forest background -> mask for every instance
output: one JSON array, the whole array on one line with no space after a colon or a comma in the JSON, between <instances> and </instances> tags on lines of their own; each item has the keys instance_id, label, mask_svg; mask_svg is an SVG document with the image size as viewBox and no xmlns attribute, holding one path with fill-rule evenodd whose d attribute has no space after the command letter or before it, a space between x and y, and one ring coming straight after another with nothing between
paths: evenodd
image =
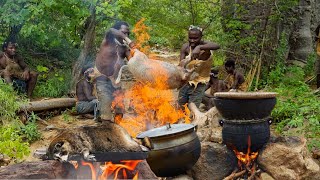
<instances>
[{"instance_id":1,"label":"forest background","mask_svg":"<svg viewBox=\"0 0 320 180\"><path fill-rule=\"evenodd\" d=\"M248 1L232 0L150 0L146 1L140 0L0 0L0 43L4 42L9 37L14 37L18 43L19 54L23 55L28 65L40 74L34 94L35 97L62 97L71 92L78 78L81 67L87 63L92 62L107 29L118 20L125 20L132 26L141 19L145 19L144 23L149 27L150 38L146 45L150 46L154 49L164 49L171 52L178 52L182 44L187 41L187 32L189 25L198 25L204 29L204 39L212 41L221 45L221 49L215 52L213 66L218 68L222 66L226 58L232 58L236 60L237 66L245 75L251 91L261 90L279 92L276 108L272 111L273 127L281 135L300 135L308 139L309 150L320 149L320 112L319 90L316 90L315 65L319 59L315 52L315 29L320 23L320 0L252 0ZM23 156L29 153L28 144L38 139L42 136L37 130L36 120L40 118L33 114L29 115L27 124L21 124L16 113L20 104L27 101L1 80L0 85L0 152L18 160L23 159Z\"/></svg>"}]
</instances>

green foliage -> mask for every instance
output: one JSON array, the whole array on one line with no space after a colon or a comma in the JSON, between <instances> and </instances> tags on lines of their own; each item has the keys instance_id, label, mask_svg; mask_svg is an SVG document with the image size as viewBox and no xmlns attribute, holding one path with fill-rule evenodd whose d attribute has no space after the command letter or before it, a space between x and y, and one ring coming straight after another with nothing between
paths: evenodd
<instances>
[{"instance_id":1,"label":"green foliage","mask_svg":"<svg viewBox=\"0 0 320 180\"><path fill-rule=\"evenodd\" d=\"M295 134L303 134L310 140L308 144L309 148L315 147L320 148L320 143L316 141L320 136L320 114L318 113L320 108L320 99L312 93L312 91L304 82L304 73L302 68L298 67L288 67L285 73L282 77L281 83L276 87L273 90L279 93L279 96L277 104L275 108L272 112L272 117L277 123L276 130L281 133L285 134L289 134L295 131Z\"/></svg>"},{"instance_id":2,"label":"green foliage","mask_svg":"<svg viewBox=\"0 0 320 180\"><path fill-rule=\"evenodd\" d=\"M278 47L276 50L275 65L272 67L270 68L274 69L270 71L268 75L267 82L267 84L271 85L275 87L281 83L284 76L284 73L286 69L285 62L285 57L288 47L288 40L284 37L286 37L286 34L282 32L280 42Z\"/></svg>"},{"instance_id":3,"label":"green foliage","mask_svg":"<svg viewBox=\"0 0 320 180\"><path fill-rule=\"evenodd\" d=\"M17 119L16 112L19 108L21 103L19 103L18 98L17 92L14 91L12 86L5 83L3 79L1 77L0 79L0 124L6 124L13 121L17 121L15 120Z\"/></svg>"},{"instance_id":4,"label":"green foliage","mask_svg":"<svg viewBox=\"0 0 320 180\"><path fill-rule=\"evenodd\" d=\"M28 122L26 124L21 126L21 130L22 136L26 138L30 143L40 139L41 138L41 134L38 129L38 127L36 123L36 120L40 118L32 112L28 118Z\"/></svg>"},{"instance_id":5,"label":"green foliage","mask_svg":"<svg viewBox=\"0 0 320 180\"><path fill-rule=\"evenodd\" d=\"M10 125L6 126L1 126L0 129L0 153L8 156L11 158L18 160L22 159L22 158L30 153L29 148L29 144L25 142L23 142L22 138L19 134L19 132L17 129Z\"/></svg>"},{"instance_id":6,"label":"green foliage","mask_svg":"<svg viewBox=\"0 0 320 180\"><path fill-rule=\"evenodd\" d=\"M73 117L69 115L69 112L73 111L75 109L70 110L72 111L67 110L63 111L62 116L64 121L68 123L72 122L73 121L75 120L72 118Z\"/></svg>"},{"instance_id":7,"label":"green foliage","mask_svg":"<svg viewBox=\"0 0 320 180\"><path fill-rule=\"evenodd\" d=\"M21 103L24 103L24 99L19 97L15 91L13 90L12 86L7 84L0 77L0 153L8 156L11 158L18 160L22 159L24 156L29 154L29 150L28 143L23 142L23 137L19 134L21 133L19 127L21 123L20 122L16 114L19 108Z\"/></svg>"},{"instance_id":8,"label":"green foliage","mask_svg":"<svg viewBox=\"0 0 320 180\"><path fill-rule=\"evenodd\" d=\"M314 51L313 53L311 53L308 57L306 66L304 68L304 72L306 76L309 76L314 74L315 67L314 69L314 67L317 59L317 55Z\"/></svg>"},{"instance_id":9,"label":"green foliage","mask_svg":"<svg viewBox=\"0 0 320 180\"><path fill-rule=\"evenodd\" d=\"M48 68L40 66L36 67L39 71L39 73L37 85L34 91L34 96L41 97L60 97L67 94L69 92L71 79L71 71L69 70L57 70L53 72L48 72Z\"/></svg>"}]
</instances>

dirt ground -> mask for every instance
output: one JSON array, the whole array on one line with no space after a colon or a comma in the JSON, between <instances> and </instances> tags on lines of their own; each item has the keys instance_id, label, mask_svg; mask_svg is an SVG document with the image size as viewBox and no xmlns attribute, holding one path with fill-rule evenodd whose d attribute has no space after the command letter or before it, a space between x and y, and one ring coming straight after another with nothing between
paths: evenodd
<instances>
[{"instance_id":1,"label":"dirt ground","mask_svg":"<svg viewBox=\"0 0 320 180\"><path fill-rule=\"evenodd\" d=\"M41 160L33 156L34 152L38 149L40 149L47 148L52 140L53 140L55 136L57 136L62 129L64 129L82 126L87 125L92 125L96 123L91 119L82 118L81 116L75 116L62 114L51 118L47 120L43 120L37 121L38 129L40 131L41 135L41 139L30 144L30 155L25 158L26 161L37 161ZM66 121L66 117L68 117L68 121Z\"/></svg>"}]
</instances>

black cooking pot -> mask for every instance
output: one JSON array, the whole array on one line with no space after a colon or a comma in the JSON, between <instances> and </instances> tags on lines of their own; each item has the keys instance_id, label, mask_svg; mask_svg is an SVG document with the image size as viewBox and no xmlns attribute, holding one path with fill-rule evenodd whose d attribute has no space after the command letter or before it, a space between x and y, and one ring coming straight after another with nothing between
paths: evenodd
<instances>
[{"instance_id":1,"label":"black cooking pot","mask_svg":"<svg viewBox=\"0 0 320 180\"><path fill-rule=\"evenodd\" d=\"M251 144L250 148L251 152L256 152L262 148L268 141L270 137L270 125L268 121L263 121L259 123L245 124L239 124L229 123L228 121L224 121L223 126L222 133L223 143L233 150L237 150L237 151L246 153L248 149L249 139L248 139L250 135L250 144Z\"/></svg>"},{"instance_id":2,"label":"black cooking pot","mask_svg":"<svg viewBox=\"0 0 320 180\"><path fill-rule=\"evenodd\" d=\"M191 124L168 124L168 125L153 129L140 133L136 138L141 139L145 146L150 147L151 149L148 156L147 161L150 167L155 174L159 177L169 177L176 176L185 172L193 166L197 161L200 156L201 148L200 142L198 137L196 133L196 126Z\"/></svg>"},{"instance_id":3,"label":"black cooking pot","mask_svg":"<svg viewBox=\"0 0 320 180\"><path fill-rule=\"evenodd\" d=\"M270 135L270 127L271 121L269 117L276 103L276 93L268 92L223 92L219 93L215 93L215 97L214 100L216 107L223 117L224 119L219 123L223 126L222 133L223 142L231 149L246 153L250 143L250 151L256 152L262 148L264 144L268 142ZM248 141L250 136L250 142Z\"/></svg>"},{"instance_id":4,"label":"black cooking pot","mask_svg":"<svg viewBox=\"0 0 320 180\"><path fill-rule=\"evenodd\" d=\"M239 92L241 93L235 92L220 92L215 94L214 102L217 109L222 116L226 119L235 119L239 120L244 119L261 119L270 116L271 112L274 107L276 103L276 99L275 97L276 93L268 92Z\"/></svg>"}]
</instances>

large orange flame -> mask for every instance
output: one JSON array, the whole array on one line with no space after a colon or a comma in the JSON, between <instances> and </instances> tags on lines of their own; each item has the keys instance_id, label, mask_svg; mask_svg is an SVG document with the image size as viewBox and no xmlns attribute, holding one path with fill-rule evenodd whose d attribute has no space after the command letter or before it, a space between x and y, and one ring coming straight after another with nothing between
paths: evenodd
<instances>
[{"instance_id":1,"label":"large orange flame","mask_svg":"<svg viewBox=\"0 0 320 180\"><path fill-rule=\"evenodd\" d=\"M144 24L145 20L145 18L142 18L135 24L133 29L132 31L135 35L136 48L140 50L142 52L146 54L150 54L150 46L147 45L148 40L149 42L150 36L148 32L151 28L147 26Z\"/></svg>"},{"instance_id":2,"label":"large orange flame","mask_svg":"<svg viewBox=\"0 0 320 180\"><path fill-rule=\"evenodd\" d=\"M236 150L238 149L234 148L233 150L238 160L238 165L240 168L242 164L246 165L247 167L251 166L252 162L257 158L258 154L258 152L251 152L251 138L249 134L248 139L248 148L246 153L240 152Z\"/></svg>"},{"instance_id":3,"label":"large orange flame","mask_svg":"<svg viewBox=\"0 0 320 180\"><path fill-rule=\"evenodd\" d=\"M81 164L83 166L89 166L89 167L91 171L91 176L92 180L97 180L115 179L113 180L122 179L128 179L127 171L129 171L133 172L138 164L139 163L143 160L123 160L118 164L114 164L111 162L105 162L105 164L99 167L102 172L101 174L97 174L97 171L92 163L82 161ZM138 171L136 171L134 176L133 178L132 176L133 180L137 180L138 178ZM76 167L74 168L78 169L79 165L77 163L73 165Z\"/></svg>"},{"instance_id":4,"label":"large orange flame","mask_svg":"<svg viewBox=\"0 0 320 180\"><path fill-rule=\"evenodd\" d=\"M143 84L138 82L133 85L133 87L122 94L116 94L112 107L119 106L124 107L129 106L132 110L134 112L123 117L117 116L114 121L126 129L130 135L134 137L139 133L145 130L169 123L175 123L181 120L185 121L186 123L190 123L190 111L186 108L186 112L178 108L178 107L176 98L172 90L163 90L167 88L167 83L168 77L165 75L159 76L155 71L152 77L153 77L156 83L151 84L145 83ZM133 32L135 33L136 41L136 47L150 57L150 53L149 46L145 46L150 37L147 31L151 29L144 24L145 19L143 17L134 27ZM156 69L162 72L166 72L168 71L159 65ZM157 65L155 62L153 66Z\"/></svg>"}]
</instances>

